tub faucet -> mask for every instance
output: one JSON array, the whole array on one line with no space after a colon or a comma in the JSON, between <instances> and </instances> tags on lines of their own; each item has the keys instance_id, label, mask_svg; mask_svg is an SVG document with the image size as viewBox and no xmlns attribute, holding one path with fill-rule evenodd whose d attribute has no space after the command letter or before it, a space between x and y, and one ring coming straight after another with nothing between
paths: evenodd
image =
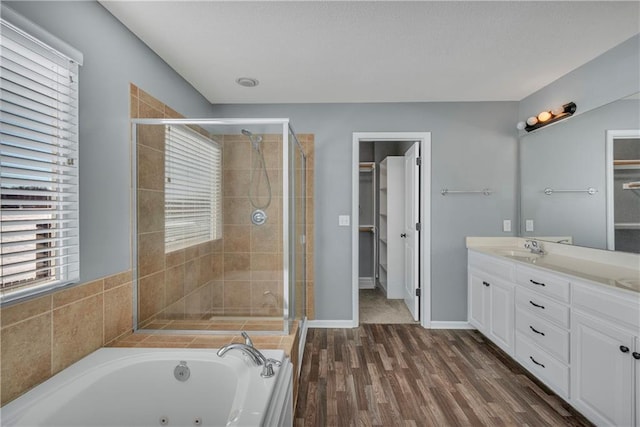
<instances>
[{"instance_id":1,"label":"tub faucet","mask_svg":"<svg viewBox=\"0 0 640 427\"><path fill-rule=\"evenodd\" d=\"M231 343L219 349L216 354L220 357L223 357L228 351L235 350L241 351L248 356L253 363L257 366L262 366L261 377L268 378L274 376L273 365L277 366L281 366L281 362L278 360L267 358L256 348L252 345L249 345L245 343Z\"/></svg>"},{"instance_id":2,"label":"tub faucet","mask_svg":"<svg viewBox=\"0 0 640 427\"><path fill-rule=\"evenodd\" d=\"M532 253L542 255L545 253L541 245L535 240L526 240L525 245L524 243L524 248L529 249Z\"/></svg>"}]
</instances>

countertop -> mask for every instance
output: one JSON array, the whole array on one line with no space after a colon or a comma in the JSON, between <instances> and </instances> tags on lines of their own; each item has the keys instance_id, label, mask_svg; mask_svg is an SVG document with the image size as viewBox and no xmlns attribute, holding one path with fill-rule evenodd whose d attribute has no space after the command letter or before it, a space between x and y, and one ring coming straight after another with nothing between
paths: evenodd
<instances>
[{"instance_id":1,"label":"countertop","mask_svg":"<svg viewBox=\"0 0 640 427\"><path fill-rule=\"evenodd\" d=\"M490 255L500 257L518 264L573 276L594 283L633 292L640 293L640 255L578 247L570 245L539 241L545 254L540 255L533 253L524 247L525 241L532 239L516 238L486 238L468 237L467 242L467 247L472 250Z\"/></svg>"}]
</instances>

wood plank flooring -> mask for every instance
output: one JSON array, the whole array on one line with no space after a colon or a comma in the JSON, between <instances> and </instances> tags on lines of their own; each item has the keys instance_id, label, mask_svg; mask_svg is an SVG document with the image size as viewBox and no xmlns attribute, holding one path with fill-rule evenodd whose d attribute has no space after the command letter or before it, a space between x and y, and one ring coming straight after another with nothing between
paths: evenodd
<instances>
[{"instance_id":1,"label":"wood plank flooring","mask_svg":"<svg viewBox=\"0 0 640 427\"><path fill-rule=\"evenodd\" d=\"M460 330L427 330L418 325L406 324L366 324L354 329L309 329L307 338L294 425L298 427L339 426L591 426L589 422L547 388L528 374L515 362L476 331Z\"/></svg>"}]
</instances>

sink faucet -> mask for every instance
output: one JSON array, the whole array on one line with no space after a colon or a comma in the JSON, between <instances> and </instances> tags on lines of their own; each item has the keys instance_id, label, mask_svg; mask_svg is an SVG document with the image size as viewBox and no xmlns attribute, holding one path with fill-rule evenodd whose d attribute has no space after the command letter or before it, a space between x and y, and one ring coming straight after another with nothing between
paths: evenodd
<instances>
[{"instance_id":1,"label":"sink faucet","mask_svg":"<svg viewBox=\"0 0 640 427\"><path fill-rule=\"evenodd\" d=\"M542 255L545 253L541 245L535 240L526 240L525 245L524 243L524 248L529 249L532 253Z\"/></svg>"},{"instance_id":2,"label":"sink faucet","mask_svg":"<svg viewBox=\"0 0 640 427\"><path fill-rule=\"evenodd\" d=\"M248 335L244 332L242 334L245 339L245 343L231 343L219 349L216 354L220 357L222 357L228 352L232 350L238 350L246 354L253 363L257 366L263 366L261 376L264 378L274 377L273 365L277 366L281 366L281 361L265 357L258 349L254 347L252 342Z\"/></svg>"}]
</instances>

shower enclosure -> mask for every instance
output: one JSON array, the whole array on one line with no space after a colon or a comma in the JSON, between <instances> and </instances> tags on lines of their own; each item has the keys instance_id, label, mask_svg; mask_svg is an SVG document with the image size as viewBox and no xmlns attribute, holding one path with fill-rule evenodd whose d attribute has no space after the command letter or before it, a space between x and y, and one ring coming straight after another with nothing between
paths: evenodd
<instances>
[{"instance_id":1,"label":"shower enclosure","mask_svg":"<svg viewBox=\"0 0 640 427\"><path fill-rule=\"evenodd\" d=\"M306 283L306 236L305 153L287 119L133 119L132 123L134 202L134 281L136 285L134 323L138 330L149 330L221 333L246 330L288 334L294 322L305 321Z\"/></svg>"}]
</instances>

